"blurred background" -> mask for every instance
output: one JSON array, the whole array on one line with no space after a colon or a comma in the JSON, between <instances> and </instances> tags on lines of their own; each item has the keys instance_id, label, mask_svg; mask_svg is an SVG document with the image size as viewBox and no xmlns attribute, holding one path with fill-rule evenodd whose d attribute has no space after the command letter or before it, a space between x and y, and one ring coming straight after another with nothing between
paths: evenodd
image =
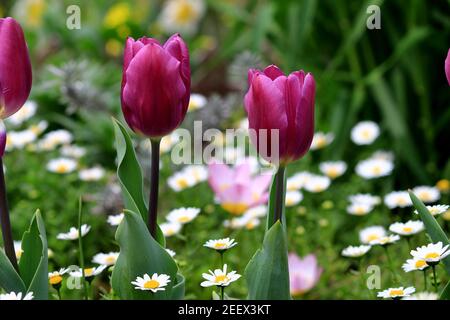
<instances>
[{"instance_id":1,"label":"blurred background","mask_svg":"<svg viewBox=\"0 0 450 320\"><path fill-rule=\"evenodd\" d=\"M346 159L349 168L375 150L391 150L395 156L395 169L392 175L368 187L361 178L349 173L346 181L312 199L306 199L305 207L316 207L318 212L311 221L312 234L305 237L297 225L310 230L299 208L291 209L298 223L293 225L293 249L300 253L327 252L319 261L323 264L332 264L341 247L358 235L345 234L354 224L332 218L346 203L346 195L360 191L405 189L419 185L434 185L441 180L450 178L449 146L450 92L444 71L444 62L450 43L450 1L400 0L381 1L285 0L150 0L121 1L1 0L0 16L12 16L21 23L25 31L33 66L33 87L30 99L38 105L34 116L19 123L7 123L8 130L20 132L45 120L45 132L64 129L71 133L71 143L86 151L77 161L79 168L97 166L104 168L106 173L99 181L81 181L75 172L64 176L46 170L46 163L61 154L60 147L36 148L38 141L20 141L10 148L6 158L8 193L15 235L21 235L36 207L40 208L46 219L50 247L55 253L52 259L54 267L76 263L75 244L56 240L57 233L66 231L76 223L78 197L83 196L87 221L96 231L86 238L88 256L101 251L117 251L113 236L114 230L105 222L107 215L120 213L122 205L115 176L115 149L111 116L122 119L119 100L123 49L127 37L150 36L162 41L178 31L188 44L191 56L192 91L206 98L206 106L188 114L183 126L189 128L193 120L202 120L205 128L237 127L245 115L241 101L247 89L247 70L254 67L261 68L274 63L288 73L300 69L313 73L317 83L316 108L316 131L331 132L335 137L327 148L309 155L297 165L299 170L312 167L321 161ZM200 275L218 261L212 253L206 252L203 260L191 264L192 254L210 237L224 235L208 217L215 215L223 220L224 212L216 213L212 193L205 182L193 189L177 193L162 185L162 212L181 206L198 206L206 213L198 221L198 232L190 238L168 241L181 251L177 260L184 273L193 275L193 281L188 280L188 298L208 298L210 293L199 288ZM353 298L351 288L344 289L350 280L337 279L332 270L347 271L347 262L337 262L330 270L326 270L323 281L311 298ZM371 149L360 149L349 139L352 126L363 120L372 120L379 124L382 133ZM229 260L241 271L257 247L244 241L260 241L263 228L249 235L240 235L241 251ZM378 5L381 10L381 29L369 30L366 25L368 5ZM72 13L66 11L70 5L80 6L81 28L70 30L65 23ZM166 156L164 160L163 181L177 170ZM148 149L140 144L138 150L144 169L149 166ZM242 286L231 292L242 298L246 289ZM327 222L325 231L316 225L322 219Z\"/></svg>"}]
</instances>

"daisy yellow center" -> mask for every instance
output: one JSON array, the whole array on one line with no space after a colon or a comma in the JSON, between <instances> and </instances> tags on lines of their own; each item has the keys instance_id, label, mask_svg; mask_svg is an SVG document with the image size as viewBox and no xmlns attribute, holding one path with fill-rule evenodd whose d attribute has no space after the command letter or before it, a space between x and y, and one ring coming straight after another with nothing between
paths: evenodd
<instances>
[{"instance_id":1,"label":"daisy yellow center","mask_svg":"<svg viewBox=\"0 0 450 320\"><path fill-rule=\"evenodd\" d=\"M112 264L115 263L116 259L114 256L110 256L105 259L108 264Z\"/></svg>"},{"instance_id":2,"label":"daisy yellow center","mask_svg":"<svg viewBox=\"0 0 450 320\"><path fill-rule=\"evenodd\" d=\"M400 296L404 295L404 291L400 289L394 289L392 290L391 290L389 294L391 295L389 296Z\"/></svg>"},{"instance_id":3,"label":"daisy yellow center","mask_svg":"<svg viewBox=\"0 0 450 320\"><path fill-rule=\"evenodd\" d=\"M68 171L68 166L65 164L61 163L56 166L55 171L58 173L64 173Z\"/></svg>"},{"instance_id":4,"label":"daisy yellow center","mask_svg":"<svg viewBox=\"0 0 450 320\"><path fill-rule=\"evenodd\" d=\"M372 169L372 173L376 175L377 175L381 174L382 170L383 169L379 166L374 166Z\"/></svg>"},{"instance_id":5,"label":"daisy yellow center","mask_svg":"<svg viewBox=\"0 0 450 320\"><path fill-rule=\"evenodd\" d=\"M84 272L85 276L91 276L94 272L94 268L86 268L88 269L84 269Z\"/></svg>"},{"instance_id":6,"label":"daisy yellow center","mask_svg":"<svg viewBox=\"0 0 450 320\"><path fill-rule=\"evenodd\" d=\"M146 282L145 282L143 286L145 287L143 288L150 289L154 289L159 287L160 285L160 283L158 281L154 280L150 280Z\"/></svg>"},{"instance_id":7,"label":"daisy yellow center","mask_svg":"<svg viewBox=\"0 0 450 320\"><path fill-rule=\"evenodd\" d=\"M362 137L366 139L369 139L371 137L371 133L370 130L366 129L365 131L364 129L361 133Z\"/></svg>"},{"instance_id":8,"label":"daisy yellow center","mask_svg":"<svg viewBox=\"0 0 450 320\"><path fill-rule=\"evenodd\" d=\"M335 168L329 168L326 173L330 178L335 178L339 176L340 172Z\"/></svg>"},{"instance_id":9,"label":"daisy yellow center","mask_svg":"<svg viewBox=\"0 0 450 320\"><path fill-rule=\"evenodd\" d=\"M191 220L189 216L182 216L178 218L178 222L183 223L189 222Z\"/></svg>"},{"instance_id":10,"label":"daisy yellow center","mask_svg":"<svg viewBox=\"0 0 450 320\"><path fill-rule=\"evenodd\" d=\"M239 215L243 213L247 210L248 207L247 204L243 203L236 203L226 202L222 204L222 208L228 212L235 215Z\"/></svg>"},{"instance_id":11,"label":"daisy yellow center","mask_svg":"<svg viewBox=\"0 0 450 320\"><path fill-rule=\"evenodd\" d=\"M188 187L188 181L186 179L182 178L178 180L177 183L178 186L183 189Z\"/></svg>"},{"instance_id":12,"label":"daisy yellow center","mask_svg":"<svg viewBox=\"0 0 450 320\"><path fill-rule=\"evenodd\" d=\"M51 285L55 285L61 283L62 279L61 275L57 274L57 275L52 276L49 278L49 282Z\"/></svg>"},{"instance_id":13,"label":"daisy yellow center","mask_svg":"<svg viewBox=\"0 0 450 320\"><path fill-rule=\"evenodd\" d=\"M249 230L253 229L256 225L255 224L253 221L251 221L246 224L246 228Z\"/></svg>"},{"instance_id":14,"label":"daisy yellow center","mask_svg":"<svg viewBox=\"0 0 450 320\"><path fill-rule=\"evenodd\" d=\"M226 247L227 245L224 243L219 242L215 244L214 247L216 249L222 249Z\"/></svg>"},{"instance_id":15,"label":"daisy yellow center","mask_svg":"<svg viewBox=\"0 0 450 320\"><path fill-rule=\"evenodd\" d=\"M196 101L191 100L189 103L188 109L192 110L196 110L199 106L198 102Z\"/></svg>"},{"instance_id":16,"label":"daisy yellow center","mask_svg":"<svg viewBox=\"0 0 450 320\"><path fill-rule=\"evenodd\" d=\"M362 207L356 207L355 209L355 213L358 215L362 215L366 213L366 210Z\"/></svg>"},{"instance_id":17,"label":"daisy yellow center","mask_svg":"<svg viewBox=\"0 0 450 320\"><path fill-rule=\"evenodd\" d=\"M369 242L374 240L378 240L380 238L379 235L375 234L369 234L367 238Z\"/></svg>"},{"instance_id":18,"label":"daisy yellow center","mask_svg":"<svg viewBox=\"0 0 450 320\"><path fill-rule=\"evenodd\" d=\"M215 282L219 283L220 282L224 282L228 281L228 277L225 275L219 275L215 277Z\"/></svg>"},{"instance_id":19,"label":"daisy yellow center","mask_svg":"<svg viewBox=\"0 0 450 320\"><path fill-rule=\"evenodd\" d=\"M440 255L438 253L434 252L432 252L428 253L425 257L427 259L434 259L439 257Z\"/></svg>"},{"instance_id":20,"label":"daisy yellow center","mask_svg":"<svg viewBox=\"0 0 450 320\"><path fill-rule=\"evenodd\" d=\"M178 9L176 13L175 20L181 23L186 23L190 21L195 15L195 11L191 5L184 1L182 1L179 5L177 9Z\"/></svg>"},{"instance_id":21,"label":"daisy yellow center","mask_svg":"<svg viewBox=\"0 0 450 320\"><path fill-rule=\"evenodd\" d=\"M290 206L294 204L295 202L293 198L287 198L286 201L286 205Z\"/></svg>"},{"instance_id":22,"label":"daisy yellow center","mask_svg":"<svg viewBox=\"0 0 450 320\"><path fill-rule=\"evenodd\" d=\"M398 204L401 205L406 205L407 203L407 201L403 198L399 198L398 200Z\"/></svg>"},{"instance_id":23,"label":"daisy yellow center","mask_svg":"<svg viewBox=\"0 0 450 320\"><path fill-rule=\"evenodd\" d=\"M431 199L430 193L426 192L422 192L421 194L420 192L419 198L423 201L430 201Z\"/></svg>"},{"instance_id":24,"label":"daisy yellow center","mask_svg":"<svg viewBox=\"0 0 450 320\"><path fill-rule=\"evenodd\" d=\"M320 185L315 185L313 189L315 193L316 192L321 192L323 189L324 188Z\"/></svg>"},{"instance_id":25,"label":"daisy yellow center","mask_svg":"<svg viewBox=\"0 0 450 320\"><path fill-rule=\"evenodd\" d=\"M443 179L439 181L438 182L436 186L440 191L448 191L450 188L450 181L445 179Z\"/></svg>"},{"instance_id":26,"label":"daisy yellow center","mask_svg":"<svg viewBox=\"0 0 450 320\"><path fill-rule=\"evenodd\" d=\"M439 213L439 209L435 208L430 208L429 211L431 214L435 215Z\"/></svg>"},{"instance_id":27,"label":"daisy yellow center","mask_svg":"<svg viewBox=\"0 0 450 320\"><path fill-rule=\"evenodd\" d=\"M326 146L326 142L327 143L325 138L321 137L317 139L317 146L318 148L322 148Z\"/></svg>"},{"instance_id":28,"label":"daisy yellow center","mask_svg":"<svg viewBox=\"0 0 450 320\"><path fill-rule=\"evenodd\" d=\"M415 267L417 268L421 268L425 266L426 264L427 263L423 260L418 260L417 262L416 260Z\"/></svg>"},{"instance_id":29,"label":"daisy yellow center","mask_svg":"<svg viewBox=\"0 0 450 320\"><path fill-rule=\"evenodd\" d=\"M403 232L409 233L413 231L414 230L410 227L403 227Z\"/></svg>"}]
</instances>

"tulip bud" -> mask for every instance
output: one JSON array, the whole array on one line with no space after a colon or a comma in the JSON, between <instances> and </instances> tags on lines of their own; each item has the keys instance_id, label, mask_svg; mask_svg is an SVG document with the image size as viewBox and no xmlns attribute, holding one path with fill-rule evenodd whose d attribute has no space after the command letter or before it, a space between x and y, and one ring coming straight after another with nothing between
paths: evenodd
<instances>
[{"instance_id":1,"label":"tulip bud","mask_svg":"<svg viewBox=\"0 0 450 320\"><path fill-rule=\"evenodd\" d=\"M450 87L450 50L449 48L448 52L445 62L445 69L446 77L449 85Z\"/></svg>"},{"instance_id":2,"label":"tulip bud","mask_svg":"<svg viewBox=\"0 0 450 320\"><path fill-rule=\"evenodd\" d=\"M9 18L0 18L0 119L4 119L10 116L19 110L27 100L31 89L32 81L32 76L31 65L27 46L22 29L15 19Z\"/></svg>"},{"instance_id":3,"label":"tulip bud","mask_svg":"<svg viewBox=\"0 0 450 320\"><path fill-rule=\"evenodd\" d=\"M250 69L248 74L249 88L244 100L244 104L249 120L250 138L261 156L272 163L280 163L284 164L301 158L310 148L314 132L315 81L311 73L305 74L302 70L294 72L287 76L276 66L270 65L263 71Z\"/></svg>"},{"instance_id":4,"label":"tulip bud","mask_svg":"<svg viewBox=\"0 0 450 320\"><path fill-rule=\"evenodd\" d=\"M121 96L122 110L126 121L132 130L136 132L152 138L158 138L168 134L179 126L183 120L187 111L190 97L190 70L188 49L181 37L175 33L163 46L155 39L145 37L137 40L128 37L125 45Z\"/></svg>"}]
</instances>

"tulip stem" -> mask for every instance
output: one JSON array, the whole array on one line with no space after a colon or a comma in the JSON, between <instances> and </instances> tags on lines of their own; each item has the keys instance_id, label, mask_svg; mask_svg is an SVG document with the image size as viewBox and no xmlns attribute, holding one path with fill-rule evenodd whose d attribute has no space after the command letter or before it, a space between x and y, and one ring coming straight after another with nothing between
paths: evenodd
<instances>
[{"instance_id":1,"label":"tulip stem","mask_svg":"<svg viewBox=\"0 0 450 320\"><path fill-rule=\"evenodd\" d=\"M0 217L2 232L4 246L6 255L9 259L13 267L18 271L18 266L15 252L11 226L6 193L6 189L4 173L3 164L3 160L0 156Z\"/></svg>"},{"instance_id":2,"label":"tulip stem","mask_svg":"<svg viewBox=\"0 0 450 320\"><path fill-rule=\"evenodd\" d=\"M151 139L151 171L150 184L151 182L150 191L149 203L148 218L148 226L150 233L154 239L156 239L157 221L158 192L159 186L159 166L160 144L160 139Z\"/></svg>"},{"instance_id":3,"label":"tulip stem","mask_svg":"<svg viewBox=\"0 0 450 320\"><path fill-rule=\"evenodd\" d=\"M275 206L274 223L276 223L279 219L281 223L282 221L282 216L285 199L284 198L284 184L285 172L285 168L284 166L280 166L277 171L275 180L276 186L276 201Z\"/></svg>"}]
</instances>

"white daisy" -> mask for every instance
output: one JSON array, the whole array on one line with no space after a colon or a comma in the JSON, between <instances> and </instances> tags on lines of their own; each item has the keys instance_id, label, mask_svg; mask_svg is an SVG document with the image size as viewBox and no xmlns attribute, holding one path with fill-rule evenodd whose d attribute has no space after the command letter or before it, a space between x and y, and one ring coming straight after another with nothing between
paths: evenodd
<instances>
[{"instance_id":1,"label":"white daisy","mask_svg":"<svg viewBox=\"0 0 450 320\"><path fill-rule=\"evenodd\" d=\"M184 171L179 171L181 172L176 172L175 174L168 178L168 184L171 189L177 192L181 191L187 188L194 186L196 182L195 176L186 174Z\"/></svg>"},{"instance_id":2,"label":"white daisy","mask_svg":"<svg viewBox=\"0 0 450 320\"><path fill-rule=\"evenodd\" d=\"M355 257L360 257L366 254L371 248L371 246L367 245L362 245L358 246L349 246L342 250L342 255L346 257L357 258Z\"/></svg>"},{"instance_id":3,"label":"white daisy","mask_svg":"<svg viewBox=\"0 0 450 320\"><path fill-rule=\"evenodd\" d=\"M382 150L378 150L373 153L370 158L373 159L380 159L389 161L393 162L395 158L395 157L393 153L394 152Z\"/></svg>"},{"instance_id":4,"label":"white daisy","mask_svg":"<svg viewBox=\"0 0 450 320\"><path fill-rule=\"evenodd\" d=\"M312 175L306 182L304 186L304 189L308 191L313 193L317 193L325 191L330 186L331 182L330 178L329 178L325 176Z\"/></svg>"},{"instance_id":5,"label":"white daisy","mask_svg":"<svg viewBox=\"0 0 450 320\"><path fill-rule=\"evenodd\" d=\"M115 264L119 256L119 252L110 252L108 253L99 253L94 256L91 262L102 265L110 266Z\"/></svg>"},{"instance_id":6,"label":"white daisy","mask_svg":"<svg viewBox=\"0 0 450 320\"><path fill-rule=\"evenodd\" d=\"M439 242L435 243L431 243L426 246L419 247L415 250L411 250L411 255L416 258L425 260L428 264L437 263L443 259L450 255L449 245L443 246L443 242Z\"/></svg>"},{"instance_id":7,"label":"white daisy","mask_svg":"<svg viewBox=\"0 0 450 320\"><path fill-rule=\"evenodd\" d=\"M195 219L200 212L200 208L179 208L173 210L169 212L166 218L169 222L175 223L184 224L188 223Z\"/></svg>"},{"instance_id":8,"label":"white daisy","mask_svg":"<svg viewBox=\"0 0 450 320\"><path fill-rule=\"evenodd\" d=\"M67 157L74 158L78 159L82 157L86 154L86 149L82 147L80 147L76 145L63 145L60 151L62 156Z\"/></svg>"},{"instance_id":9,"label":"white daisy","mask_svg":"<svg viewBox=\"0 0 450 320\"><path fill-rule=\"evenodd\" d=\"M118 226L122 221L124 217L124 214L122 213L115 215L109 215L107 219L107 222L112 226Z\"/></svg>"},{"instance_id":10,"label":"white daisy","mask_svg":"<svg viewBox=\"0 0 450 320\"><path fill-rule=\"evenodd\" d=\"M85 278L94 277L102 273L107 267L106 265L101 265L97 267L85 268L84 270L84 274ZM70 272L70 276L77 278L79 278L83 277L83 274L81 268L78 267L76 270Z\"/></svg>"},{"instance_id":11,"label":"white daisy","mask_svg":"<svg viewBox=\"0 0 450 320\"><path fill-rule=\"evenodd\" d=\"M330 178L333 179L337 178L343 175L347 169L347 164L343 161L331 161L327 162L323 162L319 164L319 168L321 172Z\"/></svg>"},{"instance_id":12,"label":"white daisy","mask_svg":"<svg viewBox=\"0 0 450 320\"><path fill-rule=\"evenodd\" d=\"M161 26L167 33L171 33L178 32L182 30L184 34L193 34L197 29L198 24L205 10L205 5L203 0L169 0L165 2L160 15L158 19Z\"/></svg>"},{"instance_id":13,"label":"white daisy","mask_svg":"<svg viewBox=\"0 0 450 320\"><path fill-rule=\"evenodd\" d=\"M179 233L181 231L182 225L182 224L174 222L167 222L169 223L164 223L160 224L160 228L162 232L165 237L169 237Z\"/></svg>"},{"instance_id":14,"label":"white daisy","mask_svg":"<svg viewBox=\"0 0 450 320\"><path fill-rule=\"evenodd\" d=\"M48 275L49 284L52 285L56 286L60 284L62 282L63 278L62 276L70 270L67 268L61 268L61 269L57 271L49 272Z\"/></svg>"},{"instance_id":15,"label":"white daisy","mask_svg":"<svg viewBox=\"0 0 450 320\"><path fill-rule=\"evenodd\" d=\"M103 178L105 174L105 170L103 168L99 167L92 167L94 168L80 170L79 172L79 176L80 180L85 181L97 181Z\"/></svg>"},{"instance_id":16,"label":"white daisy","mask_svg":"<svg viewBox=\"0 0 450 320\"><path fill-rule=\"evenodd\" d=\"M409 272L419 270L423 270L429 266L426 262L425 260L416 258L412 258L414 259L409 259L402 265L402 269L406 272Z\"/></svg>"},{"instance_id":17,"label":"white daisy","mask_svg":"<svg viewBox=\"0 0 450 320\"><path fill-rule=\"evenodd\" d=\"M303 194L299 191L288 191L286 192L285 203L286 207L291 207L296 205L300 203L303 199Z\"/></svg>"},{"instance_id":18,"label":"white daisy","mask_svg":"<svg viewBox=\"0 0 450 320\"><path fill-rule=\"evenodd\" d=\"M427 203L432 203L437 201L441 198L440 192L436 187L426 186L418 186L413 189L413 192L422 202Z\"/></svg>"},{"instance_id":19,"label":"white daisy","mask_svg":"<svg viewBox=\"0 0 450 320\"><path fill-rule=\"evenodd\" d=\"M47 166L47 170L51 172L62 174L64 174L72 172L77 168L77 163L75 160L68 158L59 158L57 159L53 159L48 162Z\"/></svg>"},{"instance_id":20,"label":"white daisy","mask_svg":"<svg viewBox=\"0 0 450 320\"><path fill-rule=\"evenodd\" d=\"M37 105L36 102L29 100L14 114L8 118L7 117L7 121L14 125L19 125L21 124L35 115L37 109Z\"/></svg>"},{"instance_id":21,"label":"white daisy","mask_svg":"<svg viewBox=\"0 0 450 320\"><path fill-rule=\"evenodd\" d=\"M419 292L421 293L416 293L410 296L406 297L405 297L401 300L439 300L439 296L437 293L431 292Z\"/></svg>"},{"instance_id":22,"label":"white daisy","mask_svg":"<svg viewBox=\"0 0 450 320\"><path fill-rule=\"evenodd\" d=\"M379 204L382 202L381 201L380 197L371 195L372 194L354 194L356 195L351 195L348 197L349 201L353 203L357 203L366 204L374 206Z\"/></svg>"},{"instance_id":23,"label":"white daisy","mask_svg":"<svg viewBox=\"0 0 450 320\"><path fill-rule=\"evenodd\" d=\"M310 148L312 150L316 150L321 149L332 143L334 139L334 134L330 133L316 132L313 137L313 139Z\"/></svg>"},{"instance_id":24,"label":"white daisy","mask_svg":"<svg viewBox=\"0 0 450 320\"><path fill-rule=\"evenodd\" d=\"M68 233L61 233L57 235L57 239L64 240L75 240L79 238L79 233L77 228L73 227L71 227ZM81 236L83 237L89 232L91 228L89 225L83 224L81 227Z\"/></svg>"},{"instance_id":25,"label":"white daisy","mask_svg":"<svg viewBox=\"0 0 450 320\"><path fill-rule=\"evenodd\" d=\"M351 138L354 143L358 145L367 145L371 144L376 140L380 133L379 126L375 122L371 121L362 121L357 124L352 128L351 133Z\"/></svg>"},{"instance_id":26,"label":"white daisy","mask_svg":"<svg viewBox=\"0 0 450 320\"><path fill-rule=\"evenodd\" d=\"M33 300L34 297L33 292L28 292L22 299L22 295L24 295L20 292L18 293L12 292L4 294L0 294L0 300Z\"/></svg>"},{"instance_id":27,"label":"white daisy","mask_svg":"<svg viewBox=\"0 0 450 320\"><path fill-rule=\"evenodd\" d=\"M191 93L190 98L188 109L188 112L197 110L202 108L207 104L207 100L205 96L201 95L202 94Z\"/></svg>"},{"instance_id":28,"label":"white daisy","mask_svg":"<svg viewBox=\"0 0 450 320\"><path fill-rule=\"evenodd\" d=\"M137 277L136 280L131 282L135 287L136 290L151 291L154 293L158 291L165 291L165 288L170 281L171 283L170 276L165 274L159 274L155 273L150 277L148 274L144 274L143 277Z\"/></svg>"},{"instance_id":29,"label":"white daisy","mask_svg":"<svg viewBox=\"0 0 450 320\"><path fill-rule=\"evenodd\" d=\"M247 210L243 215L248 217L257 218L261 218L265 216L266 216L268 208L264 205L260 205L260 206L253 207Z\"/></svg>"},{"instance_id":30,"label":"white daisy","mask_svg":"<svg viewBox=\"0 0 450 320\"><path fill-rule=\"evenodd\" d=\"M386 236L386 231L384 227L380 226L372 226L361 230L359 234L359 236L361 243L368 244L372 241L375 240L379 239L385 236Z\"/></svg>"},{"instance_id":31,"label":"white daisy","mask_svg":"<svg viewBox=\"0 0 450 320\"><path fill-rule=\"evenodd\" d=\"M377 296L383 298L389 298L396 299L408 296L409 296L416 291L414 287L410 287L404 288L405 287L400 287L398 288L390 288L380 292L379 291Z\"/></svg>"},{"instance_id":32,"label":"white daisy","mask_svg":"<svg viewBox=\"0 0 450 320\"><path fill-rule=\"evenodd\" d=\"M21 131L12 131L8 132L7 137L5 149L9 151L15 149L21 149L35 141L37 137L35 133L30 130L25 130Z\"/></svg>"},{"instance_id":33,"label":"white daisy","mask_svg":"<svg viewBox=\"0 0 450 320\"><path fill-rule=\"evenodd\" d=\"M205 166L199 165L191 165L184 168L183 171L186 176L192 176L195 185L196 184L207 180L208 176L208 172Z\"/></svg>"},{"instance_id":34,"label":"white daisy","mask_svg":"<svg viewBox=\"0 0 450 320\"><path fill-rule=\"evenodd\" d=\"M384 198L384 202L387 207L391 209L397 208L398 207L402 208L412 206L412 202L407 191L394 191L393 192L386 194Z\"/></svg>"},{"instance_id":35,"label":"white daisy","mask_svg":"<svg viewBox=\"0 0 450 320\"><path fill-rule=\"evenodd\" d=\"M242 216L233 218L230 220L225 220L223 224L226 228L235 229L239 229L246 228L247 230L251 230L255 228L260 225L260 219L249 215L244 215Z\"/></svg>"},{"instance_id":36,"label":"white daisy","mask_svg":"<svg viewBox=\"0 0 450 320\"><path fill-rule=\"evenodd\" d=\"M168 248L165 249L168 254L172 257L174 257L176 254L176 252L170 249L166 249Z\"/></svg>"},{"instance_id":37,"label":"white daisy","mask_svg":"<svg viewBox=\"0 0 450 320\"><path fill-rule=\"evenodd\" d=\"M434 216L447 212L449 208L449 205L434 205L430 206L426 206L426 207L430 213ZM416 214L418 214L418 211L416 210L413 212Z\"/></svg>"},{"instance_id":38,"label":"white daisy","mask_svg":"<svg viewBox=\"0 0 450 320\"><path fill-rule=\"evenodd\" d=\"M360 161L357 165L355 169L356 173L361 177L365 179L372 179L389 175L394 168L393 162L385 160L379 159L368 159L366 160Z\"/></svg>"},{"instance_id":39,"label":"white daisy","mask_svg":"<svg viewBox=\"0 0 450 320\"><path fill-rule=\"evenodd\" d=\"M42 120L35 124L30 125L28 129L27 130L32 132L37 136L41 134L46 130L48 126L48 122L44 120Z\"/></svg>"},{"instance_id":40,"label":"white daisy","mask_svg":"<svg viewBox=\"0 0 450 320\"><path fill-rule=\"evenodd\" d=\"M17 260L21 260L20 259L24 251L22 249L21 245L21 241L13 241L14 247L16 258Z\"/></svg>"},{"instance_id":41,"label":"white daisy","mask_svg":"<svg viewBox=\"0 0 450 320\"><path fill-rule=\"evenodd\" d=\"M201 284L202 287L207 287L216 286L225 287L229 285L231 283L239 279L242 276L233 271L227 273L227 264L224 264L223 269L224 270L218 269L213 270L215 271L209 270L209 274L207 273L203 273L202 276L206 281L203 281Z\"/></svg>"},{"instance_id":42,"label":"white daisy","mask_svg":"<svg viewBox=\"0 0 450 320\"><path fill-rule=\"evenodd\" d=\"M221 252L225 251L233 247L238 244L236 243L234 239L227 238L223 238L223 239L212 240L208 240L204 245L204 246L218 251Z\"/></svg>"},{"instance_id":43,"label":"white daisy","mask_svg":"<svg viewBox=\"0 0 450 320\"><path fill-rule=\"evenodd\" d=\"M41 150L52 150L61 145L67 145L71 143L73 138L72 134L68 131L63 129L58 130L52 131L47 133L39 143L38 148Z\"/></svg>"},{"instance_id":44,"label":"white daisy","mask_svg":"<svg viewBox=\"0 0 450 320\"><path fill-rule=\"evenodd\" d=\"M165 136L161 139L160 146L160 153L163 154L169 152L172 148L173 146L179 142L180 136L177 132L176 130L170 134ZM150 140L146 139L142 142L147 150L150 150L150 144L151 146Z\"/></svg>"},{"instance_id":45,"label":"white daisy","mask_svg":"<svg viewBox=\"0 0 450 320\"><path fill-rule=\"evenodd\" d=\"M287 191L294 191L303 188L306 183L312 176L312 174L308 172L299 172L292 176L287 179L286 184Z\"/></svg>"},{"instance_id":46,"label":"white daisy","mask_svg":"<svg viewBox=\"0 0 450 320\"><path fill-rule=\"evenodd\" d=\"M373 206L369 204L365 203L351 203L347 208L347 212L352 215L361 216L367 215L369 213L373 210Z\"/></svg>"},{"instance_id":47,"label":"white daisy","mask_svg":"<svg viewBox=\"0 0 450 320\"><path fill-rule=\"evenodd\" d=\"M407 236L411 235L416 234L424 230L424 225L422 221L414 221L410 220L405 223L397 222L390 225L389 228L390 231L398 234L403 236Z\"/></svg>"},{"instance_id":48,"label":"white daisy","mask_svg":"<svg viewBox=\"0 0 450 320\"><path fill-rule=\"evenodd\" d=\"M379 245L384 246L392 244L400 240L400 236L398 235L388 235L372 240L368 243L371 245Z\"/></svg>"}]
</instances>

